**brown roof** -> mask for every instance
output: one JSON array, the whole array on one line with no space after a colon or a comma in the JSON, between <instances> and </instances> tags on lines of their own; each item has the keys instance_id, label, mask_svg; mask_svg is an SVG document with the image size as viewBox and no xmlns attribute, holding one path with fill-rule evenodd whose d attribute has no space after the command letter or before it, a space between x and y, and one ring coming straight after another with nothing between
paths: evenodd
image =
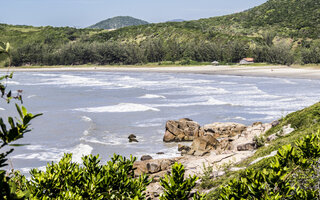
<instances>
[{"instance_id":1,"label":"brown roof","mask_svg":"<svg viewBox=\"0 0 320 200\"><path fill-rule=\"evenodd\" d=\"M248 62L253 62L254 60L254 58L246 58L242 59Z\"/></svg>"}]
</instances>

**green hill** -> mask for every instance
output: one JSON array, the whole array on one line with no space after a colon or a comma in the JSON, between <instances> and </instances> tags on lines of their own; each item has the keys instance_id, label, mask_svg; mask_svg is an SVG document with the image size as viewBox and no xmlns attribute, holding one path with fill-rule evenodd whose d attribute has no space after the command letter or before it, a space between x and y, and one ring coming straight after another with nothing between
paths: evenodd
<instances>
[{"instance_id":1,"label":"green hill","mask_svg":"<svg viewBox=\"0 0 320 200\"><path fill-rule=\"evenodd\" d=\"M67 27L56 28L49 27L16 26L0 24L0 41L10 42L13 49L13 63L17 66L28 64L35 65L53 65L86 64L90 63L97 64L130 64L169 61L187 64L192 61L205 62L219 61L223 63L234 63L245 57L253 57L258 62L263 62L289 65L293 63L303 64L314 63L320 63L320 14L320 0L270 0L261 5L239 13L218 17L189 21L139 25L138 21L131 24L127 21L136 21L129 17L118 17L104 21L108 26L101 22L93 26L89 29L78 29ZM101 29L102 28L117 28L124 25L133 25L112 31ZM94 27L99 29L91 29Z\"/></svg>"},{"instance_id":2,"label":"green hill","mask_svg":"<svg viewBox=\"0 0 320 200\"><path fill-rule=\"evenodd\" d=\"M121 29L114 33L107 33L106 39L111 37L115 39L120 38L135 39L137 36L142 37L158 37L167 38L175 35L179 35L180 40L194 38L212 38L212 36L225 37L223 36L252 37L261 36L261 33L265 31L275 31L280 37L301 38L305 38L320 39L320 1L316 0L269 0L266 3L243 12L224 16L198 20L172 23L151 24L143 27L130 27L127 29Z\"/></svg>"},{"instance_id":3,"label":"green hill","mask_svg":"<svg viewBox=\"0 0 320 200\"><path fill-rule=\"evenodd\" d=\"M148 22L138 19L128 16L119 16L111 18L99 22L93 25L88 27L88 28L107 29L117 29L129 26L133 26L149 24Z\"/></svg>"}]
</instances>

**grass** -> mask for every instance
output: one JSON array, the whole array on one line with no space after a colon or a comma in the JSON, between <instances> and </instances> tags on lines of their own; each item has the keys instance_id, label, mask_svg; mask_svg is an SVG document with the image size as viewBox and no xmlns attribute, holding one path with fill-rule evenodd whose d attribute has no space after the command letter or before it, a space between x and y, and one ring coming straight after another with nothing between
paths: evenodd
<instances>
[{"instance_id":1,"label":"grass","mask_svg":"<svg viewBox=\"0 0 320 200\"><path fill-rule=\"evenodd\" d=\"M236 165L238 167L245 167L248 169L252 168L258 170L268 166L272 158L267 158L260 161L252 165L249 164L258 158L265 156L270 155L270 153L277 150L281 147L288 144L293 144L305 135L317 132L320 128L320 102L311 106L299 111L291 113L279 120L280 124L270 129L265 135L266 136L277 133L284 126L290 124L296 130L289 135L282 137L280 137L270 143L266 146L259 148L253 156L241 162ZM231 180L235 178L239 178L245 170L241 170L234 172L227 172L225 175L213 180L210 184L214 189L209 193L209 199L216 199L219 192L219 186L225 185Z\"/></svg>"}]
</instances>

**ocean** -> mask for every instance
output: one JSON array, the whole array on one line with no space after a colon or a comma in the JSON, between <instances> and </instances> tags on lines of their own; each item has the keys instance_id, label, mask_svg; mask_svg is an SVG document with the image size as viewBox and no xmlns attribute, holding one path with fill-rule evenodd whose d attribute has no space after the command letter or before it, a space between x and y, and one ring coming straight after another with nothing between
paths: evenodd
<instances>
[{"instance_id":1,"label":"ocean","mask_svg":"<svg viewBox=\"0 0 320 200\"><path fill-rule=\"evenodd\" d=\"M174 157L179 156L176 143L165 144L162 140L165 130L165 124L167 120L177 120L181 118L190 118L202 125L217 122L236 122L248 125L258 121L265 122L270 122L292 112L313 104L319 101L320 80L278 78L217 75L154 73L140 72L80 72L15 72L13 80L8 81L8 88L14 90L23 89L24 106L32 113L42 113L44 115L32 121L32 130L17 142L28 145L20 147L15 147L15 151L10 155L10 167L27 174L30 169L35 168L45 169L47 162L56 162L66 153L73 153L73 160L81 163L81 156L89 154L99 154L103 165L114 153L126 156L135 155L138 159L143 155L150 154L153 158ZM1 116L5 118L10 115L18 116L14 109L14 102L8 105L3 101L0 107ZM139 143L129 143L127 137L131 134L136 134ZM158 155L158 151L165 154Z\"/></svg>"}]
</instances>

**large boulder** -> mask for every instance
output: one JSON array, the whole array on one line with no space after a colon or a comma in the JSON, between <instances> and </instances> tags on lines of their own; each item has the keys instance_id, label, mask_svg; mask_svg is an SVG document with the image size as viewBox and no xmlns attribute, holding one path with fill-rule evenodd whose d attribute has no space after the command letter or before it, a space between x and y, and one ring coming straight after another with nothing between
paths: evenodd
<instances>
[{"instance_id":1,"label":"large boulder","mask_svg":"<svg viewBox=\"0 0 320 200\"><path fill-rule=\"evenodd\" d=\"M204 133L206 135L211 135L216 138L220 138L233 137L237 135L242 134L243 131L245 131L246 127L245 125L237 123L229 122L225 123L215 122L217 123L208 124L203 127Z\"/></svg>"},{"instance_id":2,"label":"large boulder","mask_svg":"<svg viewBox=\"0 0 320 200\"><path fill-rule=\"evenodd\" d=\"M189 155L202 156L210 152L211 150L216 149L216 148L219 144L219 141L212 136L210 135L206 135L194 139L193 144L192 142L191 149L186 153Z\"/></svg>"},{"instance_id":3,"label":"large boulder","mask_svg":"<svg viewBox=\"0 0 320 200\"><path fill-rule=\"evenodd\" d=\"M165 134L163 140L165 142L174 142L189 141L193 141L194 137L199 135L200 126L197 122L191 121L193 120L186 118L184 118L177 121L171 120L167 121Z\"/></svg>"}]
</instances>

